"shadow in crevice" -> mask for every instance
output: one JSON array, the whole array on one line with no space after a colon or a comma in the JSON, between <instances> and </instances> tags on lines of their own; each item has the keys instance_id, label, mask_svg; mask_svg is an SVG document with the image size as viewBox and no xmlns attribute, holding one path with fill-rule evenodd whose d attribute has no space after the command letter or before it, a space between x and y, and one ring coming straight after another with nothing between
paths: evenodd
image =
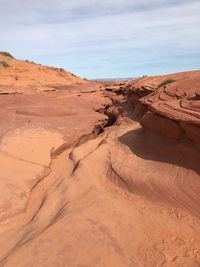
<instances>
[{"instance_id":1,"label":"shadow in crevice","mask_svg":"<svg viewBox=\"0 0 200 267\"><path fill-rule=\"evenodd\" d=\"M129 177L128 182L131 191L142 195L153 201L161 201L176 207L183 208L193 215L200 217L200 152L191 141L182 141L180 142L169 138L158 133L140 128L129 132L120 137L119 140L122 144L126 145L132 152L140 158L146 160L152 161L155 163L145 165L141 160L141 166L137 165L137 175L134 174L134 170L132 171L133 175ZM168 163L171 167L160 164L156 165L155 162L161 163Z\"/></svg>"},{"instance_id":2,"label":"shadow in crevice","mask_svg":"<svg viewBox=\"0 0 200 267\"><path fill-rule=\"evenodd\" d=\"M167 163L178 166L183 167L190 170L194 170L198 174L200 175L200 152L199 148L189 141L183 140L185 141L179 141L171 139L159 133L141 128L130 131L127 133L120 137L119 136L119 141L123 144L127 146L131 151L139 157L144 159L149 160Z\"/></svg>"}]
</instances>

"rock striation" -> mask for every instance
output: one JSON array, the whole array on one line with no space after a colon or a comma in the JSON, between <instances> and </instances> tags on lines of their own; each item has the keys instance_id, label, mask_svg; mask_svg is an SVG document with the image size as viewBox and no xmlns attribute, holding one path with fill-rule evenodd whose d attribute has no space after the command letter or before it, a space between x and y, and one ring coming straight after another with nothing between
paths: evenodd
<instances>
[{"instance_id":1,"label":"rock striation","mask_svg":"<svg viewBox=\"0 0 200 267\"><path fill-rule=\"evenodd\" d=\"M200 74L199 70L194 72L190 72L154 77L145 77L135 81L129 82L126 86L133 95L140 95L140 102L146 109L148 111L140 121L142 126L151 129L156 130L176 139L182 139L187 138L196 143L200 143L200 134L199 130L200 122Z\"/></svg>"}]
</instances>

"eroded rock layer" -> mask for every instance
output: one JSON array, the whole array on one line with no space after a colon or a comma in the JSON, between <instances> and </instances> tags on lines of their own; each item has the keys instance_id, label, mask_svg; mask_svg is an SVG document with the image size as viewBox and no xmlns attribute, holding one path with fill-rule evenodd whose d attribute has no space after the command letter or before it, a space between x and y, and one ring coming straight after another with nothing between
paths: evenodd
<instances>
[{"instance_id":1,"label":"eroded rock layer","mask_svg":"<svg viewBox=\"0 0 200 267\"><path fill-rule=\"evenodd\" d=\"M142 118L141 123L143 127L151 128L158 131L165 132L168 136L180 139L188 138L196 143L200 143L200 133L199 129L200 123L200 71L193 72L189 72L153 77L145 77L132 82L128 82L125 86L128 90L128 91L134 95L139 95L140 102L149 112Z\"/></svg>"}]
</instances>

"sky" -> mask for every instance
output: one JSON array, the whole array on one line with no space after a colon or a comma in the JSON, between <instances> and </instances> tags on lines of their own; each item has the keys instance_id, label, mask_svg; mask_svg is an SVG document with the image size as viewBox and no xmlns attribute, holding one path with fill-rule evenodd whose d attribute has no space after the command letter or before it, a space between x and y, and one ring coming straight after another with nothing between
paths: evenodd
<instances>
[{"instance_id":1,"label":"sky","mask_svg":"<svg viewBox=\"0 0 200 267\"><path fill-rule=\"evenodd\" d=\"M62 67L82 77L93 79L99 78L134 77L145 75L156 75L181 71L200 69L200 0L55 0L0 0L0 50L10 52L18 59L27 59L50 66Z\"/></svg>"}]
</instances>

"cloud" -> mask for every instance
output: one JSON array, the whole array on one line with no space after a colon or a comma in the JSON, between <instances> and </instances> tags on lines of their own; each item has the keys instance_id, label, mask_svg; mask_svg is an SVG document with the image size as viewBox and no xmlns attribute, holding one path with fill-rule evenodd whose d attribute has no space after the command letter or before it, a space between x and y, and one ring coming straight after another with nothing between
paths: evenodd
<instances>
[{"instance_id":1,"label":"cloud","mask_svg":"<svg viewBox=\"0 0 200 267\"><path fill-rule=\"evenodd\" d=\"M33 1L27 0L5 0L0 0L0 21L1 25L0 32L1 39L0 48L12 52L19 58L28 58L45 64L61 66L82 76L93 78L97 77L134 76L146 74L152 74L199 68L200 48L200 1L168 0L117 0L113 1L109 0L96 1L92 0L56 1L38 0Z\"/></svg>"}]
</instances>

